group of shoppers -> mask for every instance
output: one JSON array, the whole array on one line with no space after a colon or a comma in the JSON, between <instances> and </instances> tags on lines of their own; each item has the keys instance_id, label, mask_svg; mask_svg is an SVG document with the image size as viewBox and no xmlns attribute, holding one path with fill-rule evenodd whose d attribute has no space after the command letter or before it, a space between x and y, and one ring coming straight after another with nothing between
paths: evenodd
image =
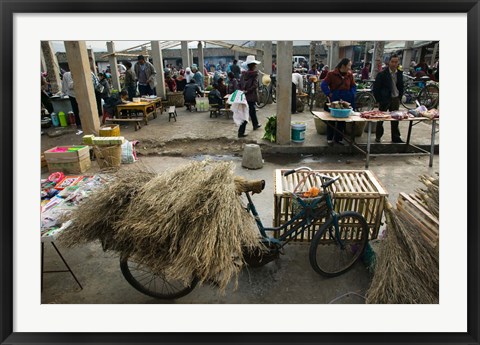
<instances>
[{"instance_id":1,"label":"group of shoppers","mask_svg":"<svg viewBox=\"0 0 480 345\"><path fill-rule=\"evenodd\" d=\"M378 102L380 111L394 111L399 109L401 98L403 94L403 72L398 69L399 65L399 58L396 54L392 54L389 59L388 65L377 74L373 87L373 91L376 101ZM342 58L333 71L328 72L326 76L321 83L322 92L327 96L329 102L342 100L350 103L352 108L355 109L355 101L356 85L351 68L352 62L347 58ZM345 127L345 121L331 121L327 127L327 143L330 145L336 144L344 145L343 138ZM403 143L400 132L398 121L391 121L391 137L393 143ZM375 141L379 144L384 133L383 121L378 121L376 127L376 136Z\"/></svg>"}]
</instances>

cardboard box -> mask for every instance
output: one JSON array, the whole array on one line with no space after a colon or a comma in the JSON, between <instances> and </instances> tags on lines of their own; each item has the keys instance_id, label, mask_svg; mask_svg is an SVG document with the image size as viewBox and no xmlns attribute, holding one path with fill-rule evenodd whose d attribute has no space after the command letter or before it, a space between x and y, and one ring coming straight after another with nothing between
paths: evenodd
<instances>
[{"instance_id":1,"label":"cardboard box","mask_svg":"<svg viewBox=\"0 0 480 345\"><path fill-rule=\"evenodd\" d=\"M90 155L88 155L80 160L60 161L47 161L48 167L49 172L53 173L54 172L62 172L68 174L82 174L90 169L91 165ZM88 154L88 149L87 152Z\"/></svg>"},{"instance_id":2,"label":"cardboard box","mask_svg":"<svg viewBox=\"0 0 480 345\"><path fill-rule=\"evenodd\" d=\"M89 160L89 146L80 145L82 146L67 146L55 147L44 152L47 163L64 163L77 162L87 157ZM72 148L79 149L74 151L54 152L60 149L64 148L68 148L66 149Z\"/></svg>"}]
</instances>

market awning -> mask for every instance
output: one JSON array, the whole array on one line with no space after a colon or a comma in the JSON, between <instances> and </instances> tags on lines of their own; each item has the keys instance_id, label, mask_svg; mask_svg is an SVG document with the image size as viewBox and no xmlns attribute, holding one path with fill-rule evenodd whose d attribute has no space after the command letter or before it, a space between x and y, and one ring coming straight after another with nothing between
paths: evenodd
<instances>
[{"instance_id":1,"label":"market awning","mask_svg":"<svg viewBox=\"0 0 480 345\"><path fill-rule=\"evenodd\" d=\"M254 55L257 55L263 51L256 48L246 47L235 44L229 43L225 41L208 41L202 41L212 45L225 48L231 49L232 51L236 51ZM112 55L119 56L136 56L136 54L132 54L131 51L140 48L148 50L151 46L151 42L149 42L133 47L129 48L125 50L112 53L105 54L100 57L104 58ZM167 49L172 48L181 44L181 41L160 41L160 49ZM193 41L187 41L190 42L195 42Z\"/></svg>"},{"instance_id":2,"label":"market awning","mask_svg":"<svg viewBox=\"0 0 480 345\"><path fill-rule=\"evenodd\" d=\"M389 53L394 52L399 50L403 50L405 49L406 41L392 41L388 43L386 43L384 49L384 53ZM412 48L413 49L419 48L423 46L431 44L434 41L414 41ZM373 48L369 50L369 53L373 53L374 49Z\"/></svg>"}]
</instances>

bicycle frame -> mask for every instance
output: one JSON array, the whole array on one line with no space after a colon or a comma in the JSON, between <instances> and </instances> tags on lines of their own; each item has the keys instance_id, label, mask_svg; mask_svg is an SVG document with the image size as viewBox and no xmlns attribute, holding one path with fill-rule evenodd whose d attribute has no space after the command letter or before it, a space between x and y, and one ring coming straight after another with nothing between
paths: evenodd
<instances>
[{"instance_id":1,"label":"bicycle frame","mask_svg":"<svg viewBox=\"0 0 480 345\"><path fill-rule=\"evenodd\" d=\"M315 218L310 215L305 214L323 200L319 200L312 204L305 203L301 198L297 198L297 201L302 205L302 210L286 223L278 227L264 227L251 197L247 191L245 194L248 200L247 211L252 212L253 215L260 233L263 239L273 243L278 244L282 249L291 239L287 238L292 235L294 239L300 234L304 232L307 227L310 226ZM333 218L336 232L338 235L338 228L337 213L334 211L333 206L332 198L329 192L324 192L322 195L325 199L327 207L327 220ZM270 237L265 233L268 231L276 232L277 233L286 229L294 223L300 219L302 220L278 238L279 239Z\"/></svg>"}]
</instances>

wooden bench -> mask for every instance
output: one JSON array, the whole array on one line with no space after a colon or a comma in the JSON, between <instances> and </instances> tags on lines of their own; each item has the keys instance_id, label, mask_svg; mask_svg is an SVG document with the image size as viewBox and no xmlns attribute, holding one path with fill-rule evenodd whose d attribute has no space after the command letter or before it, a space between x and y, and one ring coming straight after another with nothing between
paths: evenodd
<instances>
[{"instance_id":1,"label":"wooden bench","mask_svg":"<svg viewBox=\"0 0 480 345\"><path fill-rule=\"evenodd\" d=\"M218 117L219 114L220 116L220 110L219 106L215 104L211 104L210 106L209 104L210 118L214 117L212 116Z\"/></svg>"},{"instance_id":2,"label":"wooden bench","mask_svg":"<svg viewBox=\"0 0 480 345\"><path fill-rule=\"evenodd\" d=\"M223 113L227 119L229 119L229 115L232 114L233 116L233 111L231 109L227 108L222 108L219 110L221 115Z\"/></svg>"},{"instance_id":3,"label":"wooden bench","mask_svg":"<svg viewBox=\"0 0 480 345\"><path fill-rule=\"evenodd\" d=\"M415 195L409 195L405 193L400 193L397 202L397 209L407 215L412 222L412 223L416 224L421 236L434 248L438 247L439 239L439 220L424 207Z\"/></svg>"},{"instance_id":4,"label":"wooden bench","mask_svg":"<svg viewBox=\"0 0 480 345\"><path fill-rule=\"evenodd\" d=\"M104 121L109 122L135 122L135 131L141 129L141 122L144 121L144 118L108 118Z\"/></svg>"},{"instance_id":5,"label":"wooden bench","mask_svg":"<svg viewBox=\"0 0 480 345\"><path fill-rule=\"evenodd\" d=\"M171 118L172 120L172 118L176 121L174 122L178 121L176 119L177 115L175 106L169 106L168 112L169 116L169 123Z\"/></svg>"}]
</instances>

